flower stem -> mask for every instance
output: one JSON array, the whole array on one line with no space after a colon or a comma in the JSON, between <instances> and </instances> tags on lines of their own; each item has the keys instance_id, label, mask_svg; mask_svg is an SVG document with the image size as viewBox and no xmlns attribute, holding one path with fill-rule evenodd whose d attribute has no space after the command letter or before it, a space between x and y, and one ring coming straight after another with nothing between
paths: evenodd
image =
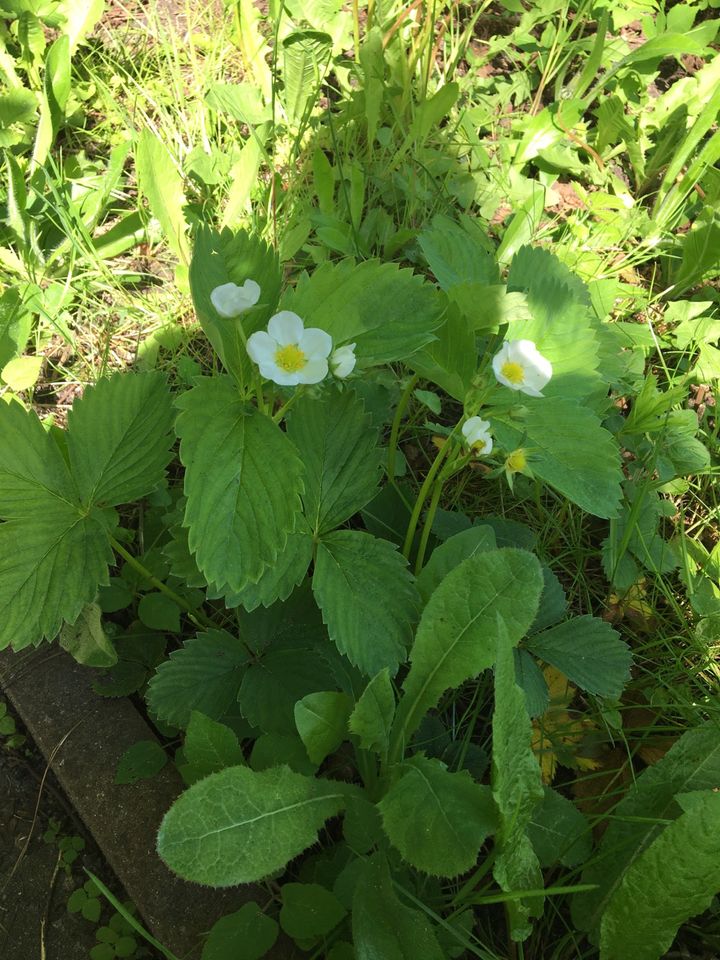
<instances>
[{"instance_id":1,"label":"flower stem","mask_svg":"<svg viewBox=\"0 0 720 960\"><path fill-rule=\"evenodd\" d=\"M419 375L413 375L409 381L402 394L398 403L393 420L388 448L387 467L387 471L388 477L391 483L395 484L395 465L400 427L401 421L409 403L413 391L419 380Z\"/></svg>"},{"instance_id":2,"label":"flower stem","mask_svg":"<svg viewBox=\"0 0 720 960\"><path fill-rule=\"evenodd\" d=\"M216 624L155 576L135 557L126 550L115 538L111 537L110 541L114 551L124 558L128 564L155 588L164 594L182 609L196 626L206 629L216 629Z\"/></svg>"},{"instance_id":3,"label":"flower stem","mask_svg":"<svg viewBox=\"0 0 720 960\"><path fill-rule=\"evenodd\" d=\"M451 434L447 439L438 453L428 472L419 492L416 502L411 515L403 548L403 555L409 559L415 534L422 510L439 470L453 447Z\"/></svg>"},{"instance_id":4,"label":"flower stem","mask_svg":"<svg viewBox=\"0 0 720 960\"><path fill-rule=\"evenodd\" d=\"M295 402L302 393L304 385L300 384L290 398L283 404L273 416L274 423L279 423L282 418Z\"/></svg>"}]
</instances>

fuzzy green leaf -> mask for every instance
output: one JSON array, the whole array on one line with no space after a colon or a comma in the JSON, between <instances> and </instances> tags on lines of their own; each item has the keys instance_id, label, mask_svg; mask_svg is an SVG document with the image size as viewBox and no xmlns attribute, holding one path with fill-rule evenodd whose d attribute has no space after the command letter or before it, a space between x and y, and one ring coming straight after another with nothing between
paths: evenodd
<instances>
[{"instance_id":1,"label":"fuzzy green leaf","mask_svg":"<svg viewBox=\"0 0 720 960\"><path fill-rule=\"evenodd\" d=\"M527 833L527 829L535 807L544 798L540 767L531 747L532 729L522 690L516 684L512 640L498 613L497 656L495 671L495 703L492 728L492 791L499 811L500 825L497 834L497 852L493 872L496 881L505 892L543 888L543 879L538 859ZM543 897L535 897L528 900L509 900L507 904L513 940L525 940L530 934L529 918L542 915Z\"/></svg>"},{"instance_id":2,"label":"fuzzy green leaf","mask_svg":"<svg viewBox=\"0 0 720 960\"><path fill-rule=\"evenodd\" d=\"M573 920L578 927L594 936L605 908L621 884L623 876L657 837L667 821L676 819L682 811L675 797L684 792L713 789L720 783L720 729L716 723L709 722L685 733L664 758L644 771L637 779L634 787L613 810L613 817L605 833L599 851L583 872L582 883L597 884L598 889L575 895L572 906Z\"/></svg>"},{"instance_id":3,"label":"fuzzy green leaf","mask_svg":"<svg viewBox=\"0 0 720 960\"><path fill-rule=\"evenodd\" d=\"M221 630L210 630L186 641L180 649L171 653L169 658L161 663L151 680L147 692L147 701L150 708L160 719L177 726L184 727L189 723L193 709L199 711L212 719L219 719L235 699L248 659L248 653L236 638Z\"/></svg>"},{"instance_id":4,"label":"fuzzy green leaf","mask_svg":"<svg viewBox=\"0 0 720 960\"><path fill-rule=\"evenodd\" d=\"M444 956L432 927L424 913L409 907L398 899L386 861L379 854L365 862L355 890L352 906L352 926L356 960L444 960Z\"/></svg>"},{"instance_id":5,"label":"fuzzy green leaf","mask_svg":"<svg viewBox=\"0 0 720 960\"><path fill-rule=\"evenodd\" d=\"M508 417L495 417L493 422L498 443L507 451L523 446L529 453L529 465L536 476L552 486L589 513L605 519L616 516L620 507L622 474L619 449L612 435L602 427L598 418L592 411L569 399L549 398L528 401L525 415L522 420L512 420Z\"/></svg>"},{"instance_id":6,"label":"fuzzy green leaf","mask_svg":"<svg viewBox=\"0 0 720 960\"><path fill-rule=\"evenodd\" d=\"M94 599L98 585L107 583L107 567L112 557L108 537L116 522L114 511L82 508L77 486L54 439L45 431L34 413L26 412L19 403L0 403L0 521L0 563L0 649L12 645L14 649L20 649L45 637L54 638L64 621L74 623L86 605Z\"/></svg>"},{"instance_id":7,"label":"fuzzy green leaf","mask_svg":"<svg viewBox=\"0 0 720 960\"><path fill-rule=\"evenodd\" d=\"M454 877L471 869L476 862L482 843L497 827L497 816L490 789L474 782L466 771L451 773L441 761L417 755L402 765L402 774L379 804L386 834L407 862L417 869L434 876Z\"/></svg>"},{"instance_id":8,"label":"fuzzy green leaf","mask_svg":"<svg viewBox=\"0 0 720 960\"><path fill-rule=\"evenodd\" d=\"M410 270L369 260L357 265L348 260L337 263L324 263L310 275L303 274L295 288L289 288L284 295L281 304L282 309L292 310L304 318L312 318L312 325L327 330L337 345L356 341L359 363L376 365L407 358L433 340L433 332L440 320L441 302L432 287Z\"/></svg>"},{"instance_id":9,"label":"fuzzy green leaf","mask_svg":"<svg viewBox=\"0 0 720 960\"><path fill-rule=\"evenodd\" d=\"M532 554L522 550L508 548L480 553L465 560L448 574L432 595L422 615L410 657L411 668L403 686L403 694L393 727L392 740L397 751L404 749L427 711L436 705L445 691L475 677L495 662L499 614L507 626L513 644L517 644L535 617L542 585L541 565Z\"/></svg>"},{"instance_id":10,"label":"fuzzy green leaf","mask_svg":"<svg viewBox=\"0 0 720 960\"><path fill-rule=\"evenodd\" d=\"M349 731L357 736L363 749L381 752L388 749L390 731L395 711L395 696L389 670L385 668L368 683L349 718Z\"/></svg>"},{"instance_id":11,"label":"fuzzy green leaf","mask_svg":"<svg viewBox=\"0 0 720 960\"><path fill-rule=\"evenodd\" d=\"M606 621L587 615L568 620L528 639L526 645L533 654L560 670L574 683L590 693L616 699L620 697L623 688L629 679L632 660L631 650L614 629Z\"/></svg>"},{"instance_id":12,"label":"fuzzy green leaf","mask_svg":"<svg viewBox=\"0 0 720 960\"><path fill-rule=\"evenodd\" d=\"M313 581L313 589L331 638L343 654L365 674L372 676L387 666L394 675L398 666L405 658L418 603L416 590L405 560L391 544L363 532L343 530L328 535L319 542Z\"/></svg>"},{"instance_id":13,"label":"fuzzy green leaf","mask_svg":"<svg viewBox=\"0 0 720 960\"><path fill-rule=\"evenodd\" d=\"M256 773L243 765L213 774L190 787L172 806L162 822L158 837L158 851L168 867L183 878L211 886L222 887L255 882L282 868L316 841L318 832L326 820L340 812L346 804L347 788L341 784L302 776L283 766Z\"/></svg>"},{"instance_id":14,"label":"fuzzy green leaf","mask_svg":"<svg viewBox=\"0 0 720 960\"><path fill-rule=\"evenodd\" d=\"M295 706L294 711L295 723L299 734L306 748L310 760L318 765L331 753L336 750L347 736L347 725L352 703L348 695L344 693L331 691L321 691L304 696Z\"/></svg>"},{"instance_id":15,"label":"fuzzy green leaf","mask_svg":"<svg viewBox=\"0 0 720 960\"><path fill-rule=\"evenodd\" d=\"M302 398L296 405L288 421L287 432L299 453L305 468L305 490L303 496L305 514L314 533L321 534L333 529L362 509L375 495L380 476L382 450L378 447L378 432L358 395L353 391L338 392L334 389L319 400L308 397Z\"/></svg>"},{"instance_id":16,"label":"fuzzy green leaf","mask_svg":"<svg viewBox=\"0 0 720 960\"><path fill-rule=\"evenodd\" d=\"M198 566L209 582L231 592L240 591L250 583L256 583L285 547L288 535L295 527L302 489L302 467L294 447L282 430L268 417L242 402L231 379L224 376L199 380L196 386L177 400L181 410L176 427L181 438L180 457L186 468L185 491L187 498L185 524L189 529L189 547L196 557Z\"/></svg>"},{"instance_id":17,"label":"fuzzy green leaf","mask_svg":"<svg viewBox=\"0 0 720 960\"><path fill-rule=\"evenodd\" d=\"M117 374L87 389L81 398L74 403L68 418L68 447L71 465L83 502L116 505L136 500L151 492L163 480L165 468L171 458L173 412L165 378L157 373Z\"/></svg>"},{"instance_id":18,"label":"fuzzy green leaf","mask_svg":"<svg viewBox=\"0 0 720 960\"><path fill-rule=\"evenodd\" d=\"M686 812L665 828L651 845L628 868L603 913L600 936L600 960L623 960L630 956L635 960L660 960L671 946L680 925L708 908L720 887L720 796L716 789L682 795L677 799Z\"/></svg>"}]
</instances>

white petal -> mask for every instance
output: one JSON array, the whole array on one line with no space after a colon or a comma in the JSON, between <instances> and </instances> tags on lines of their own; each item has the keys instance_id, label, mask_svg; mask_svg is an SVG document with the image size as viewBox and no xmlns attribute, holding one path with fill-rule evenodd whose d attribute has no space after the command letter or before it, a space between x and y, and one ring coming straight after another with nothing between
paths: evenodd
<instances>
[{"instance_id":1,"label":"white petal","mask_svg":"<svg viewBox=\"0 0 720 960\"><path fill-rule=\"evenodd\" d=\"M269 334L264 331L258 331L249 337L247 343L247 352L250 357L255 363L260 364L264 362L273 360L278 348L278 344Z\"/></svg>"},{"instance_id":2,"label":"white petal","mask_svg":"<svg viewBox=\"0 0 720 960\"><path fill-rule=\"evenodd\" d=\"M332 354L330 360L330 366L335 377L342 379L348 377L355 367L357 360L354 352L356 344L352 343L338 348Z\"/></svg>"},{"instance_id":3,"label":"white petal","mask_svg":"<svg viewBox=\"0 0 720 960\"><path fill-rule=\"evenodd\" d=\"M327 332L319 328L309 328L304 331L301 337L298 344L300 348L309 360L326 360L332 350L332 338Z\"/></svg>"},{"instance_id":4,"label":"white petal","mask_svg":"<svg viewBox=\"0 0 720 960\"><path fill-rule=\"evenodd\" d=\"M258 301L261 294L261 286L255 281L248 278L241 287L245 292L246 298L253 307Z\"/></svg>"},{"instance_id":5,"label":"white petal","mask_svg":"<svg viewBox=\"0 0 720 960\"><path fill-rule=\"evenodd\" d=\"M210 299L217 313L224 318L230 319L238 316L252 307L257 301L260 290L259 286L253 281L247 281L243 288L233 283L227 283L217 287L211 292ZM257 296L254 296L253 290L245 289L249 283L257 290Z\"/></svg>"},{"instance_id":6,"label":"white petal","mask_svg":"<svg viewBox=\"0 0 720 960\"><path fill-rule=\"evenodd\" d=\"M304 332L304 327L302 319L296 314L290 311L280 311L271 318L268 324L268 333L276 340L279 345L284 346L292 344L298 344Z\"/></svg>"},{"instance_id":7,"label":"white petal","mask_svg":"<svg viewBox=\"0 0 720 960\"><path fill-rule=\"evenodd\" d=\"M277 384L285 386L295 386L303 382L300 378L302 372L289 372L285 371L272 361L266 361L260 364L260 372L265 379L271 380Z\"/></svg>"},{"instance_id":8,"label":"white petal","mask_svg":"<svg viewBox=\"0 0 720 960\"><path fill-rule=\"evenodd\" d=\"M519 387L515 389L519 389L525 394L532 397L543 397L542 391L531 385L526 381Z\"/></svg>"},{"instance_id":9,"label":"white petal","mask_svg":"<svg viewBox=\"0 0 720 960\"><path fill-rule=\"evenodd\" d=\"M497 379L502 383L507 385L505 380L502 378L501 373L502 366L508 361L509 353L509 344L505 342L497 354L493 357L492 364L493 370Z\"/></svg>"},{"instance_id":10,"label":"white petal","mask_svg":"<svg viewBox=\"0 0 720 960\"><path fill-rule=\"evenodd\" d=\"M296 375L299 378L297 382L305 384L315 384L320 382L327 376L328 370L328 363L326 359L315 359L308 362Z\"/></svg>"}]
</instances>

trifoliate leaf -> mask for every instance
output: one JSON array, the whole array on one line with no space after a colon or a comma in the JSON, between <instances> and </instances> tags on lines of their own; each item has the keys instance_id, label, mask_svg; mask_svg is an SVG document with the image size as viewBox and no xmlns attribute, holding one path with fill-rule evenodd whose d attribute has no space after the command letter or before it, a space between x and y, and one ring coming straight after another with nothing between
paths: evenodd
<instances>
[{"instance_id":1,"label":"trifoliate leaf","mask_svg":"<svg viewBox=\"0 0 720 960\"><path fill-rule=\"evenodd\" d=\"M403 764L401 777L393 785L379 804L386 834L405 860L417 869L434 876L453 877L470 870L476 862L482 844L497 826L497 814L489 787L476 784L466 771L452 773L439 761L417 755Z\"/></svg>"},{"instance_id":2,"label":"trifoliate leaf","mask_svg":"<svg viewBox=\"0 0 720 960\"><path fill-rule=\"evenodd\" d=\"M682 795L677 798L686 811L676 820L665 827L651 845L628 865L602 916L600 932L600 955L603 960L625 960L629 955L635 960L660 960L670 948L681 924L707 909L720 888L720 794L715 789Z\"/></svg>"},{"instance_id":3,"label":"trifoliate leaf","mask_svg":"<svg viewBox=\"0 0 720 960\"><path fill-rule=\"evenodd\" d=\"M281 892L283 903L280 912L280 925L286 934L296 940L306 940L328 934L346 917L346 910L333 893L317 883L287 883L282 886Z\"/></svg>"},{"instance_id":4,"label":"trifoliate leaf","mask_svg":"<svg viewBox=\"0 0 720 960\"><path fill-rule=\"evenodd\" d=\"M445 290L464 282L488 284L496 283L500 276L489 239L477 222L469 217L462 217L462 223L458 223L444 216L439 215L434 217L431 224L423 229L418 238L418 242L439 285Z\"/></svg>"},{"instance_id":5,"label":"trifoliate leaf","mask_svg":"<svg viewBox=\"0 0 720 960\"><path fill-rule=\"evenodd\" d=\"M184 757L192 771L193 781L228 767L243 764L244 756L235 732L224 724L216 722L202 713L192 710L186 731L184 746Z\"/></svg>"},{"instance_id":6,"label":"trifoliate leaf","mask_svg":"<svg viewBox=\"0 0 720 960\"><path fill-rule=\"evenodd\" d=\"M221 887L254 882L281 868L315 842L318 832L326 820L340 812L346 804L347 787L339 783L302 776L283 766L257 773L246 766L237 766L213 774L190 787L172 806L162 822L158 836L158 852L169 868L185 879L212 886Z\"/></svg>"},{"instance_id":7,"label":"trifoliate leaf","mask_svg":"<svg viewBox=\"0 0 720 960\"><path fill-rule=\"evenodd\" d=\"M378 432L358 395L353 391L338 392L334 389L320 400L307 397L297 403L288 421L287 433L299 452L305 469L304 511L313 533L322 534L335 528L358 512L375 494L380 476L382 450L378 446Z\"/></svg>"},{"instance_id":8,"label":"trifoliate leaf","mask_svg":"<svg viewBox=\"0 0 720 960\"><path fill-rule=\"evenodd\" d=\"M267 567L257 583L248 583L239 593L225 593L225 605L230 608L241 606L249 612L256 610L259 606L268 607L278 601L284 601L304 579L312 560L313 542L306 519L298 516L296 529L289 533L285 547L273 565ZM210 598L214 598L218 593L214 587L207 591Z\"/></svg>"},{"instance_id":9,"label":"trifoliate leaf","mask_svg":"<svg viewBox=\"0 0 720 960\"><path fill-rule=\"evenodd\" d=\"M177 401L181 411L176 427L181 438L180 457L186 469L185 490L187 498L185 524L189 529L189 546L208 582L231 592L238 592L251 583L256 583L285 547L288 535L295 527L300 502L302 465L288 436L268 417L242 402L231 379L223 376L203 379Z\"/></svg>"},{"instance_id":10,"label":"trifoliate leaf","mask_svg":"<svg viewBox=\"0 0 720 960\"><path fill-rule=\"evenodd\" d=\"M77 486L55 441L43 428L34 413L26 412L18 403L0 404L0 521L0 565L0 650L11 644L16 651L45 637L54 638L64 621L74 623L85 605L94 599L99 584L107 582L107 567L112 557L107 535L117 522L114 512L82 508Z\"/></svg>"},{"instance_id":11,"label":"trifoliate leaf","mask_svg":"<svg viewBox=\"0 0 720 960\"><path fill-rule=\"evenodd\" d=\"M355 706L349 719L349 731L359 738L361 748L381 752L387 750L390 731L395 711L395 696L389 670L385 668L369 682Z\"/></svg>"},{"instance_id":12,"label":"trifoliate leaf","mask_svg":"<svg viewBox=\"0 0 720 960\"><path fill-rule=\"evenodd\" d=\"M519 421L498 415L493 421L498 444L508 451L523 446L530 455L529 464L535 476L551 485L583 509L598 517L607 518L616 516L620 507L622 474L619 449L612 435L602 427L598 418L592 411L570 400L555 398L547 398L528 402L525 415Z\"/></svg>"},{"instance_id":13,"label":"trifoliate leaf","mask_svg":"<svg viewBox=\"0 0 720 960\"><path fill-rule=\"evenodd\" d=\"M157 373L140 374L117 374L87 389L81 398L74 403L68 418L68 447L71 465L83 502L116 505L136 500L151 492L163 480L165 468L171 458L173 410L165 378Z\"/></svg>"},{"instance_id":14,"label":"trifoliate leaf","mask_svg":"<svg viewBox=\"0 0 720 960\"><path fill-rule=\"evenodd\" d=\"M433 339L433 333L440 320L441 303L437 292L419 276L394 264L368 260L356 265L347 259L338 263L327 262L315 269L311 276L302 274L296 286L287 289L281 301L282 309L294 311L302 317L311 318L314 325L330 333L335 344L356 343L356 354L361 364L378 365L403 359L410 356ZM392 314L392 323L387 321Z\"/></svg>"},{"instance_id":15,"label":"trifoliate leaf","mask_svg":"<svg viewBox=\"0 0 720 960\"><path fill-rule=\"evenodd\" d=\"M313 590L331 638L343 654L365 674L372 676L387 666L394 675L400 662L404 661L418 604L417 592L405 560L391 544L363 532L343 530L325 536L318 544Z\"/></svg>"},{"instance_id":16,"label":"trifoliate leaf","mask_svg":"<svg viewBox=\"0 0 720 960\"><path fill-rule=\"evenodd\" d=\"M334 686L335 682L330 664L322 658L319 645L312 635L312 630L295 636L292 632L277 636L258 661L250 665L243 679L238 695L239 704L242 714L251 724L264 732L293 735L297 734L294 716L294 705L308 694Z\"/></svg>"},{"instance_id":17,"label":"trifoliate leaf","mask_svg":"<svg viewBox=\"0 0 720 960\"><path fill-rule=\"evenodd\" d=\"M542 584L540 564L535 557L525 551L509 548L479 553L465 560L448 574L433 594L423 612L410 657L411 669L403 685L403 696L396 715L391 738L397 750L404 749L427 711L436 705L445 691L475 677L493 664L496 654L498 614L507 625L512 643L516 644L524 634L535 616Z\"/></svg>"},{"instance_id":18,"label":"trifoliate leaf","mask_svg":"<svg viewBox=\"0 0 720 960\"><path fill-rule=\"evenodd\" d=\"M193 709L199 711L212 719L219 719L235 699L249 658L246 648L236 638L221 630L210 630L187 640L180 649L171 653L169 658L161 663L151 680L147 692L147 701L150 708L160 719L181 727L188 726Z\"/></svg>"},{"instance_id":19,"label":"trifoliate leaf","mask_svg":"<svg viewBox=\"0 0 720 960\"><path fill-rule=\"evenodd\" d=\"M624 686L629 679L632 654L628 646L607 622L591 616L583 616L571 619L532 636L526 642L527 648L536 656L560 670L573 682L590 693L618 699Z\"/></svg>"},{"instance_id":20,"label":"trifoliate leaf","mask_svg":"<svg viewBox=\"0 0 720 960\"><path fill-rule=\"evenodd\" d=\"M296 703L294 710L295 723L299 734L306 748L310 760L315 764L319 764L331 753L336 750L347 737L347 728L352 702L347 694L333 691L322 691L308 694Z\"/></svg>"},{"instance_id":21,"label":"trifoliate leaf","mask_svg":"<svg viewBox=\"0 0 720 960\"><path fill-rule=\"evenodd\" d=\"M114 783L119 784L131 784L143 779L147 779L153 777L164 767L168 760L168 756L156 740L147 740L133 744L122 756L119 762Z\"/></svg>"},{"instance_id":22,"label":"trifoliate leaf","mask_svg":"<svg viewBox=\"0 0 720 960\"><path fill-rule=\"evenodd\" d=\"M492 729L492 791L499 813L499 827L497 833L497 853L493 870L494 879L505 892L543 888L543 879L538 860L527 833L527 828L535 808L544 796L540 768L531 748L532 730L523 694L515 681L515 670L511 638L498 613L497 644L497 657L495 669L495 701ZM523 899L511 899L507 903L512 939L525 940L532 930L528 919L542 915L543 896Z\"/></svg>"},{"instance_id":23,"label":"trifoliate leaf","mask_svg":"<svg viewBox=\"0 0 720 960\"><path fill-rule=\"evenodd\" d=\"M258 904L253 901L243 905L237 912L224 916L214 924L203 947L201 960L260 960L272 947L277 939L279 931L278 924L273 918L262 912Z\"/></svg>"},{"instance_id":24,"label":"trifoliate leaf","mask_svg":"<svg viewBox=\"0 0 720 960\"><path fill-rule=\"evenodd\" d=\"M584 816L570 800L546 785L543 799L535 808L528 824L527 831L541 866L546 869L559 862L569 868L584 862L589 856L592 849L592 835L590 825Z\"/></svg>"}]
</instances>

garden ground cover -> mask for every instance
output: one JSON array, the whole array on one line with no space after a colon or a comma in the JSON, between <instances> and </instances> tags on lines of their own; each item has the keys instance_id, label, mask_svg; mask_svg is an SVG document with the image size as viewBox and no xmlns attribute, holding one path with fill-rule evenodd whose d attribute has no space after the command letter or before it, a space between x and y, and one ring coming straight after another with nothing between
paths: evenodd
<instances>
[{"instance_id":1,"label":"garden ground cover","mask_svg":"<svg viewBox=\"0 0 720 960\"><path fill-rule=\"evenodd\" d=\"M714 767L706 777L688 774L665 804L631 807L634 789L688 734L711 766L720 632L716 390L719 373L718 263L720 61L711 4L4 4L2 144L7 167L0 336L3 399L36 411L55 440L74 403L95 382L126 369L148 374L141 397L129 387L106 403L165 408L153 371L183 398L169 485L148 462L141 503L129 494L110 502L123 505L113 537L116 565L79 629L63 629L61 643L87 662L110 669L99 682L109 696L134 694L148 706L173 751L186 730L190 740L219 737L238 761L233 739L171 704L177 690L162 694L172 655L192 649L198 608L214 628L271 631L239 576L223 585L228 556L212 555L208 519L192 495L194 450L232 400L225 369L250 390L255 374L212 310L209 288L224 280L284 288L279 305L330 331L337 343L358 338L358 367L343 394L348 419L341 429L362 463L377 455L362 443L376 429L387 481L379 495L346 490L313 530L323 545L314 556L315 597L343 657L367 678L393 674L407 649L406 625L382 620L386 633L400 638L370 657L350 624L333 614L333 563L359 557L361 532L407 549L424 600L443 578L427 571L455 537L536 553L545 573L545 599L565 596L568 619L517 650L516 678L523 690L546 819L530 830L547 886L557 891L529 932L534 904L509 895L530 887L489 865L473 881L464 861L414 860L396 811L404 811L401 790L379 803L394 849L417 871L398 878L409 929L427 937L426 956L594 957L600 933L591 890L605 872L613 823L646 819L681 831L693 811L674 796L716 786ZM507 788L488 757L505 748L495 741L490 673L432 701L413 747L425 756L411 761L401 780L410 803L438 773L436 763L486 789L490 777L497 804ZM312 855L268 882L264 908L296 940L300 956L352 956L347 942L347 890L358 880L339 857ZM485 406L487 383L476 381L475 354L490 357L517 330L541 346L554 362L545 407ZM279 723L262 699L270 694L243 674L239 714L208 702L194 705L210 722L221 721L244 744L305 774L292 709ZM439 485L424 487L463 417L488 411L495 441L495 459L470 456ZM306 401L289 408L286 431L264 433L267 468L297 469L287 436L301 453L330 419L314 421ZM720 938L708 888L682 929L675 949L712 957ZM604 927L600 955L624 957L623 902L642 901L634 877ZM575 850L537 834L571 816L565 803L587 819ZM341 696L361 700L356 681L297 690L297 699L333 692L331 720L343 713ZM318 929L298 927L293 898L313 895L323 907ZM309 748L342 781L350 748ZM293 394L258 392L257 402L282 419ZM374 859L363 885L395 895ZM281 550L268 548L247 575L252 586ZM247 613L224 615L215 601L240 594ZM378 569L393 582L395 553L377 553ZM312 655L301 643L290 655L293 668ZM198 779L182 752L176 757L191 785ZM361 397L366 411L354 420L348 395ZM680 897L673 885L652 892L658 901ZM357 957L367 931L353 919ZM507 764L523 770L527 755L505 754ZM373 333L372 317L385 316L388 333ZM378 904L360 903L353 915L372 915ZM188 508L179 501L184 466Z\"/></svg>"}]
</instances>

